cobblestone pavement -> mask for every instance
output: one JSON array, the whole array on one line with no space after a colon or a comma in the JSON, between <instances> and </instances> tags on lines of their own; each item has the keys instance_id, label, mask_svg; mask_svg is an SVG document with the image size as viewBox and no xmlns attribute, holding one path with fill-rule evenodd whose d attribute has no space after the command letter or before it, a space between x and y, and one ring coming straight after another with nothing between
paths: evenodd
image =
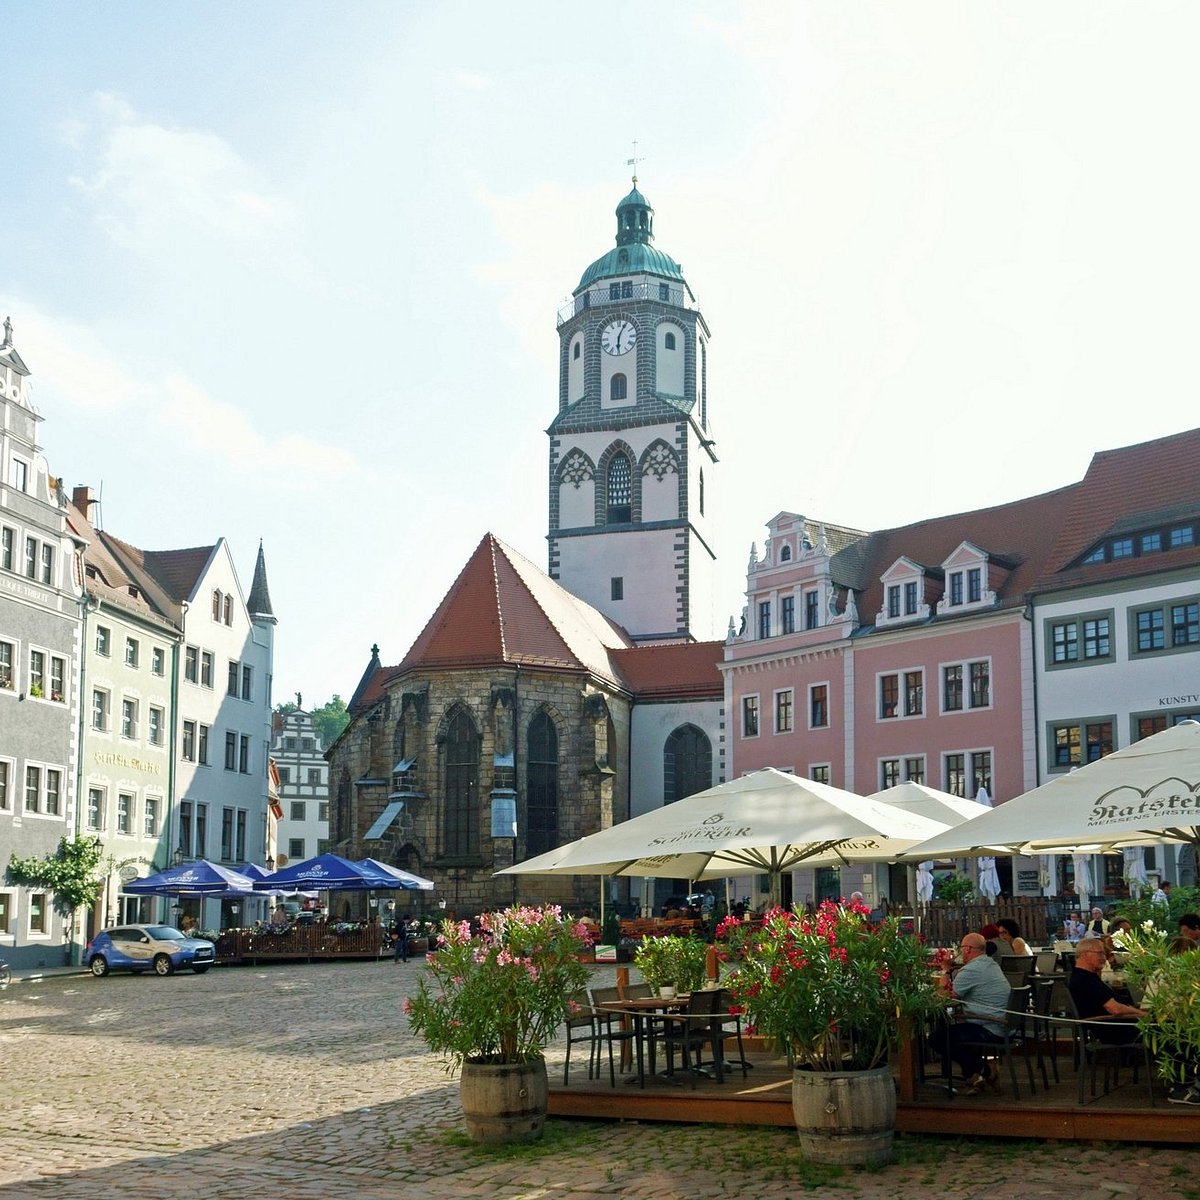
<instances>
[{"instance_id":1,"label":"cobblestone pavement","mask_svg":"<svg viewBox=\"0 0 1200 1200\"><path fill-rule=\"evenodd\" d=\"M399 1002L423 965L380 962L234 968L165 977L60 975L16 984L0 994L0 1058L4 1100L0 1132L0 1199L97 1200L108 1196L229 1200L339 1200L344 1197L499 1197L503 1200L584 1200L624 1196L656 1200L822 1196L888 1200L991 1198L1009 1200L1141 1198L1200 1200L1200 1156L1192 1149L900 1138L900 1163L870 1174L811 1167L799 1159L794 1133L775 1129L549 1121L545 1143L518 1153L479 1150L462 1138L456 1082L407 1030ZM547 1057L561 1063L561 1046Z\"/></svg>"}]
</instances>

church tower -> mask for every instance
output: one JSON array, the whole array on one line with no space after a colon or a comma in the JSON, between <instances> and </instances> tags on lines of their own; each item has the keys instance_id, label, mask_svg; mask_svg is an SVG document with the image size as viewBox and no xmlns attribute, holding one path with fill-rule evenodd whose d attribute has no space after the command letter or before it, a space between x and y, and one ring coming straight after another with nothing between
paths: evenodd
<instances>
[{"instance_id":1,"label":"church tower","mask_svg":"<svg viewBox=\"0 0 1200 1200\"><path fill-rule=\"evenodd\" d=\"M714 619L715 558L709 513L716 456L707 410L706 369L709 331L678 263L654 246L653 210L633 178L633 189L617 206L616 246L586 268L569 304L559 313L560 361L558 413L549 428L549 574L565 587L624 627L637 640L709 639L717 635Z\"/></svg>"}]
</instances>

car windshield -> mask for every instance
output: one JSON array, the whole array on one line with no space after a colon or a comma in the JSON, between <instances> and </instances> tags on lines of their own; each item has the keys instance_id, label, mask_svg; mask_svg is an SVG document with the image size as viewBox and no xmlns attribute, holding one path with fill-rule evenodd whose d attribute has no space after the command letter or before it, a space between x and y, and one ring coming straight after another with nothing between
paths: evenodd
<instances>
[{"instance_id":1,"label":"car windshield","mask_svg":"<svg viewBox=\"0 0 1200 1200\"><path fill-rule=\"evenodd\" d=\"M156 940L178 940L183 939L187 936L174 927L163 925L146 926L146 931L149 936Z\"/></svg>"}]
</instances>

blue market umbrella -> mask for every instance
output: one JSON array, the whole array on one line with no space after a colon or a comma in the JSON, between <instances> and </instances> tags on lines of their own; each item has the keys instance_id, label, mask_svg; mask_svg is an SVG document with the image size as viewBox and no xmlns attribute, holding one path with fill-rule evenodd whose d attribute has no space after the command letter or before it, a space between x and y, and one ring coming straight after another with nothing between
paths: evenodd
<instances>
[{"instance_id":1,"label":"blue market umbrella","mask_svg":"<svg viewBox=\"0 0 1200 1200\"><path fill-rule=\"evenodd\" d=\"M251 863L244 866L238 867L237 871L244 875L252 881L269 878L271 873L262 865Z\"/></svg>"},{"instance_id":2,"label":"blue market umbrella","mask_svg":"<svg viewBox=\"0 0 1200 1200\"><path fill-rule=\"evenodd\" d=\"M328 891L355 890L393 890L400 886L396 880L378 869L353 862L332 853L328 853L281 868L264 879L253 881L254 891L275 892L306 889Z\"/></svg>"},{"instance_id":3,"label":"blue market umbrella","mask_svg":"<svg viewBox=\"0 0 1200 1200\"><path fill-rule=\"evenodd\" d=\"M252 890L252 879L234 870L203 859L168 868L160 873L123 884L122 891L127 894L170 895L185 897L197 897L250 894Z\"/></svg>"},{"instance_id":4,"label":"blue market umbrella","mask_svg":"<svg viewBox=\"0 0 1200 1200\"><path fill-rule=\"evenodd\" d=\"M380 873L393 880L387 887L393 890L434 890L434 882L401 869L370 858L358 860L357 865L367 868L375 872Z\"/></svg>"}]
</instances>

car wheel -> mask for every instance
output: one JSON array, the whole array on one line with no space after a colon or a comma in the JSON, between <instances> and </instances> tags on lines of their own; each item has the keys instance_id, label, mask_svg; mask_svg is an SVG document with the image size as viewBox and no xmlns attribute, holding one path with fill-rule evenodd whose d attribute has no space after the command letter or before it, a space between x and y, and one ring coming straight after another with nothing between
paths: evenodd
<instances>
[{"instance_id":1,"label":"car wheel","mask_svg":"<svg viewBox=\"0 0 1200 1200\"><path fill-rule=\"evenodd\" d=\"M153 961L153 968L156 974L160 976L168 976L173 974L175 968L169 956L165 954L157 954Z\"/></svg>"},{"instance_id":2,"label":"car wheel","mask_svg":"<svg viewBox=\"0 0 1200 1200\"><path fill-rule=\"evenodd\" d=\"M106 959L101 955L94 955L89 962L89 968L93 976L99 978L106 976L109 972L109 966Z\"/></svg>"},{"instance_id":3,"label":"car wheel","mask_svg":"<svg viewBox=\"0 0 1200 1200\"><path fill-rule=\"evenodd\" d=\"M194 974L199 975L204 974L209 968L209 964L205 964L207 965L193 966L193 970Z\"/></svg>"}]
</instances>

